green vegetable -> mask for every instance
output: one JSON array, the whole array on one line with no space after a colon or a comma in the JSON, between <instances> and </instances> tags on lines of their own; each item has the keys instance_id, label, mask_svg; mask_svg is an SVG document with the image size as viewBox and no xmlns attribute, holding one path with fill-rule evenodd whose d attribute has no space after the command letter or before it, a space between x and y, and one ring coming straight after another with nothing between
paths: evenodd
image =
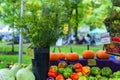
<instances>
[{"instance_id":1,"label":"green vegetable","mask_svg":"<svg viewBox=\"0 0 120 80\"><path fill-rule=\"evenodd\" d=\"M71 68L69 69L73 70L73 65L68 65L67 68Z\"/></svg>"},{"instance_id":2,"label":"green vegetable","mask_svg":"<svg viewBox=\"0 0 120 80\"><path fill-rule=\"evenodd\" d=\"M67 68L64 69L64 72L67 72L71 74L72 72L73 74L73 70L72 69L67 67Z\"/></svg>"},{"instance_id":3,"label":"green vegetable","mask_svg":"<svg viewBox=\"0 0 120 80\"><path fill-rule=\"evenodd\" d=\"M116 72L113 73L113 78L120 78L120 71L118 71Z\"/></svg>"},{"instance_id":4,"label":"green vegetable","mask_svg":"<svg viewBox=\"0 0 120 80\"><path fill-rule=\"evenodd\" d=\"M95 76L100 74L101 72L99 67L92 67L91 70L91 74Z\"/></svg>"},{"instance_id":5,"label":"green vegetable","mask_svg":"<svg viewBox=\"0 0 120 80\"><path fill-rule=\"evenodd\" d=\"M78 80L90 80L88 79L84 76L80 76Z\"/></svg>"},{"instance_id":6,"label":"green vegetable","mask_svg":"<svg viewBox=\"0 0 120 80\"><path fill-rule=\"evenodd\" d=\"M58 74L63 74L64 72L64 68L58 68Z\"/></svg>"},{"instance_id":7,"label":"green vegetable","mask_svg":"<svg viewBox=\"0 0 120 80\"><path fill-rule=\"evenodd\" d=\"M102 70L102 76L107 76L108 77L112 74L112 70L108 67L104 67Z\"/></svg>"},{"instance_id":8,"label":"green vegetable","mask_svg":"<svg viewBox=\"0 0 120 80\"><path fill-rule=\"evenodd\" d=\"M66 79L70 77L70 76L73 72L74 71L70 68L68 67L67 66L64 70L63 74Z\"/></svg>"},{"instance_id":9,"label":"green vegetable","mask_svg":"<svg viewBox=\"0 0 120 80\"><path fill-rule=\"evenodd\" d=\"M89 80L97 80L97 78L93 76L89 76L88 79Z\"/></svg>"},{"instance_id":10,"label":"green vegetable","mask_svg":"<svg viewBox=\"0 0 120 80\"><path fill-rule=\"evenodd\" d=\"M25 68L21 68L20 70L18 70L17 74L16 74L16 80L35 80L35 77L33 73L31 70L29 70L30 68L28 68L29 66ZM31 66L31 65L30 65Z\"/></svg>"},{"instance_id":11,"label":"green vegetable","mask_svg":"<svg viewBox=\"0 0 120 80\"><path fill-rule=\"evenodd\" d=\"M109 80L120 80L120 78L109 78Z\"/></svg>"},{"instance_id":12,"label":"green vegetable","mask_svg":"<svg viewBox=\"0 0 120 80\"><path fill-rule=\"evenodd\" d=\"M102 77L97 80L110 80L106 77Z\"/></svg>"},{"instance_id":13,"label":"green vegetable","mask_svg":"<svg viewBox=\"0 0 120 80\"><path fill-rule=\"evenodd\" d=\"M21 68L21 65L20 64L16 64L14 65L13 65L11 69L6 68L2 69L0 69L0 80L15 80L15 76L17 71Z\"/></svg>"},{"instance_id":14,"label":"green vegetable","mask_svg":"<svg viewBox=\"0 0 120 80\"><path fill-rule=\"evenodd\" d=\"M70 77L70 73L68 72L64 72L63 74L66 79Z\"/></svg>"}]
</instances>

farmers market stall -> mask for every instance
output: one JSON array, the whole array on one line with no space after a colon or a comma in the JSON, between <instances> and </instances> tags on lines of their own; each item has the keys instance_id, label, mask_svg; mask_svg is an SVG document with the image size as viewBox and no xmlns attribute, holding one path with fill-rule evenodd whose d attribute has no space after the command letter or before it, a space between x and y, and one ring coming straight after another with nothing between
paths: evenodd
<instances>
[{"instance_id":1,"label":"farmers market stall","mask_svg":"<svg viewBox=\"0 0 120 80\"><path fill-rule=\"evenodd\" d=\"M93 66L98 66L100 68L106 67L110 67L111 68L113 72L115 72L119 70L120 70L120 61L115 59L107 59L103 60L99 59L95 58L97 59L94 59L96 63L97 64ZM68 64L73 64L80 63L84 66L88 65L89 61L90 60L92 59L86 59L80 58L79 60L75 62L71 62L66 60L59 60L56 62L50 62L50 65L57 65L61 62L64 61ZM91 62L91 64L92 64L92 63Z\"/></svg>"},{"instance_id":2,"label":"farmers market stall","mask_svg":"<svg viewBox=\"0 0 120 80\"><path fill-rule=\"evenodd\" d=\"M119 1L117 0L112 0L113 6L112 5L113 10L111 10L111 16L107 18L106 18L104 22L108 31L107 33L103 33L95 35L97 45L101 44L104 45L103 48L103 50L100 50L95 53L93 52L95 51L89 50L89 49L82 52L82 58L79 58L79 54L72 51L71 52L64 55L64 53L62 52L56 53L54 52L50 54L50 67L48 72L48 76L47 80L120 80L120 59L118 59L120 55L120 20L120 11L115 8L114 10L114 6L120 7ZM110 56L115 56L114 58ZM59 57L56 57L57 56Z\"/></svg>"}]
</instances>

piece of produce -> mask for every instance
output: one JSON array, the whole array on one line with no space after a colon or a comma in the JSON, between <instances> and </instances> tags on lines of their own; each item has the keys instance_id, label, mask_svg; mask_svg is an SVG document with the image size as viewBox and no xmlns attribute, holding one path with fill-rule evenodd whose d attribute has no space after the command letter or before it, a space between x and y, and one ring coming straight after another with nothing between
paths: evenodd
<instances>
[{"instance_id":1,"label":"piece of produce","mask_svg":"<svg viewBox=\"0 0 120 80\"><path fill-rule=\"evenodd\" d=\"M102 76L104 76L108 77L112 74L112 70L108 67L103 67L105 68L102 68L101 72Z\"/></svg>"},{"instance_id":2,"label":"piece of produce","mask_svg":"<svg viewBox=\"0 0 120 80\"><path fill-rule=\"evenodd\" d=\"M113 78L120 78L120 71L118 71L116 72L113 73Z\"/></svg>"},{"instance_id":3,"label":"piece of produce","mask_svg":"<svg viewBox=\"0 0 120 80\"><path fill-rule=\"evenodd\" d=\"M59 59L59 57L57 53L51 52L49 58L50 56L50 61L58 61Z\"/></svg>"},{"instance_id":4,"label":"piece of produce","mask_svg":"<svg viewBox=\"0 0 120 80\"><path fill-rule=\"evenodd\" d=\"M77 72L82 72L82 65L79 63L77 63L73 65L73 67L76 73Z\"/></svg>"},{"instance_id":5,"label":"piece of produce","mask_svg":"<svg viewBox=\"0 0 120 80\"><path fill-rule=\"evenodd\" d=\"M102 72L101 71L99 67L92 67L91 70L91 74L94 76L98 75Z\"/></svg>"},{"instance_id":6,"label":"piece of produce","mask_svg":"<svg viewBox=\"0 0 120 80\"><path fill-rule=\"evenodd\" d=\"M85 59L93 59L95 55L94 56L94 51L92 50L86 50L82 52L82 57Z\"/></svg>"},{"instance_id":7,"label":"piece of produce","mask_svg":"<svg viewBox=\"0 0 120 80\"><path fill-rule=\"evenodd\" d=\"M56 65L52 65L52 67L51 65L49 69L54 70L56 70L57 72L58 68Z\"/></svg>"},{"instance_id":8,"label":"piece of produce","mask_svg":"<svg viewBox=\"0 0 120 80\"><path fill-rule=\"evenodd\" d=\"M91 71L90 72L90 67L86 66L83 66L82 69L82 74L86 76L87 75L89 75Z\"/></svg>"},{"instance_id":9,"label":"piece of produce","mask_svg":"<svg viewBox=\"0 0 120 80\"><path fill-rule=\"evenodd\" d=\"M64 72L64 68L58 68L58 74L63 74Z\"/></svg>"},{"instance_id":10,"label":"piece of produce","mask_svg":"<svg viewBox=\"0 0 120 80\"><path fill-rule=\"evenodd\" d=\"M0 69L0 80L15 80L15 76L17 72L21 67L21 65L19 64L14 64L11 69L6 68L2 69Z\"/></svg>"},{"instance_id":11,"label":"piece of produce","mask_svg":"<svg viewBox=\"0 0 120 80\"><path fill-rule=\"evenodd\" d=\"M22 68L19 70L18 71L16 75L16 80L35 80L35 77L32 71L31 70L32 65L27 66L29 67L23 68Z\"/></svg>"},{"instance_id":12,"label":"piece of produce","mask_svg":"<svg viewBox=\"0 0 120 80\"><path fill-rule=\"evenodd\" d=\"M89 75L88 80L99 80L94 76L90 76Z\"/></svg>"},{"instance_id":13,"label":"piece of produce","mask_svg":"<svg viewBox=\"0 0 120 80\"><path fill-rule=\"evenodd\" d=\"M79 56L78 53L74 52L70 52L72 53L67 53L66 56L66 60L71 61L78 61L79 60Z\"/></svg>"},{"instance_id":14,"label":"piece of produce","mask_svg":"<svg viewBox=\"0 0 120 80\"><path fill-rule=\"evenodd\" d=\"M57 75L57 71L55 70L49 70L48 75L50 77L54 77L55 79Z\"/></svg>"},{"instance_id":15,"label":"piece of produce","mask_svg":"<svg viewBox=\"0 0 120 80\"><path fill-rule=\"evenodd\" d=\"M64 61L58 63L58 68L63 68L67 67L67 63Z\"/></svg>"},{"instance_id":16,"label":"piece of produce","mask_svg":"<svg viewBox=\"0 0 120 80\"><path fill-rule=\"evenodd\" d=\"M70 76L73 72L73 70L72 69L67 67L67 68L64 69L64 73L63 74L66 79L70 77Z\"/></svg>"},{"instance_id":17,"label":"piece of produce","mask_svg":"<svg viewBox=\"0 0 120 80\"><path fill-rule=\"evenodd\" d=\"M71 64L66 67L69 68L72 70L73 70L73 65Z\"/></svg>"},{"instance_id":18,"label":"piece of produce","mask_svg":"<svg viewBox=\"0 0 120 80\"><path fill-rule=\"evenodd\" d=\"M71 79L74 80L78 80L79 76L77 73L72 73L70 76Z\"/></svg>"},{"instance_id":19,"label":"piece of produce","mask_svg":"<svg viewBox=\"0 0 120 80\"><path fill-rule=\"evenodd\" d=\"M84 76L80 76L78 80L90 80L92 79L88 79Z\"/></svg>"},{"instance_id":20,"label":"piece of produce","mask_svg":"<svg viewBox=\"0 0 120 80\"><path fill-rule=\"evenodd\" d=\"M63 75L61 74L60 74L54 79L57 80L65 80Z\"/></svg>"},{"instance_id":21,"label":"piece of produce","mask_svg":"<svg viewBox=\"0 0 120 80\"><path fill-rule=\"evenodd\" d=\"M63 74L66 79L69 78L71 73L67 72L64 72Z\"/></svg>"},{"instance_id":22,"label":"piece of produce","mask_svg":"<svg viewBox=\"0 0 120 80\"><path fill-rule=\"evenodd\" d=\"M65 59L66 54L62 52L58 52L57 55L58 53L59 59Z\"/></svg>"},{"instance_id":23,"label":"piece of produce","mask_svg":"<svg viewBox=\"0 0 120 80\"><path fill-rule=\"evenodd\" d=\"M106 77L100 77L99 80L110 80Z\"/></svg>"},{"instance_id":24,"label":"piece of produce","mask_svg":"<svg viewBox=\"0 0 120 80\"><path fill-rule=\"evenodd\" d=\"M97 50L96 57L99 59L109 59L110 58L110 54L107 54L105 50L99 50L98 52Z\"/></svg>"},{"instance_id":25,"label":"piece of produce","mask_svg":"<svg viewBox=\"0 0 120 80\"><path fill-rule=\"evenodd\" d=\"M48 77L47 80L56 80L52 77Z\"/></svg>"}]
</instances>

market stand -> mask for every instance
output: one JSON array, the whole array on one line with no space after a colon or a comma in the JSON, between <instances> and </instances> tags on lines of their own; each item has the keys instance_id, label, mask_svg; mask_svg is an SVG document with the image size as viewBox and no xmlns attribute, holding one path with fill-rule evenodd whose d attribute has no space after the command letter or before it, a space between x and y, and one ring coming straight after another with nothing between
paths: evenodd
<instances>
[{"instance_id":1,"label":"market stand","mask_svg":"<svg viewBox=\"0 0 120 80\"><path fill-rule=\"evenodd\" d=\"M115 12L117 11L113 10L114 6L120 7L120 1L118 0L112 0L113 5L112 7L111 14L112 16L108 18L106 18L104 23L105 23L107 29L110 34L110 43L108 44L104 44L104 46L103 50L105 49L107 54L113 55L117 57L118 56L120 56L120 39L118 39L118 37L120 38L119 35L120 37L120 31L119 33L120 27L120 12ZM100 59L96 57L92 58L94 59L88 59L80 58L76 61L69 61L65 59L61 59L56 61L50 61L50 66L56 65L57 66L60 64L58 63L65 62L68 64L66 65L72 65L74 66L75 64L79 63L83 66L89 66L90 68L95 67L100 67L98 68L103 69L105 67L109 67L112 71L113 75L118 71L119 73L120 69L120 61L116 59L113 59L109 57L108 59ZM118 80L120 79L120 75L117 77L113 77L113 76L108 79L110 80L114 80L112 79ZM54 78L47 78L47 80L57 80ZM119 22L115 23L116 19ZM99 79L102 80L109 80L107 79ZM71 79L65 79L68 80L73 80ZM95 79L89 79L92 80L97 80ZM86 80L85 77L84 79ZM83 79L78 79L81 80ZM105 75L104 77L106 77ZM77 78L76 80L78 80ZM115 27L117 28L114 28Z\"/></svg>"},{"instance_id":2,"label":"market stand","mask_svg":"<svg viewBox=\"0 0 120 80\"><path fill-rule=\"evenodd\" d=\"M113 6L112 4L111 16L105 19L104 23L105 23L107 29L110 34L111 38L111 43L106 45L105 44L105 48L107 52L107 53L112 54L118 56L120 56L120 30L119 32L120 28L120 10L119 12L116 8L115 10L115 7L119 8L120 6L120 1L118 0L112 0Z\"/></svg>"}]
</instances>

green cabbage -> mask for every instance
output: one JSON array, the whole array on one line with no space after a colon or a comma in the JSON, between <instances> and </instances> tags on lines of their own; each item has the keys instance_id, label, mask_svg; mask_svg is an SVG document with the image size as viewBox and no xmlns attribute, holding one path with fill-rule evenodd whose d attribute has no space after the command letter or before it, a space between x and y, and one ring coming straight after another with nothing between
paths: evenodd
<instances>
[{"instance_id":1,"label":"green cabbage","mask_svg":"<svg viewBox=\"0 0 120 80\"><path fill-rule=\"evenodd\" d=\"M17 80L35 80L35 77L32 71L29 70L28 67L26 68L22 68L17 72L16 77Z\"/></svg>"},{"instance_id":2,"label":"green cabbage","mask_svg":"<svg viewBox=\"0 0 120 80\"><path fill-rule=\"evenodd\" d=\"M0 80L15 80L15 76L16 72L22 67L19 65L15 65L17 64L13 65L14 66L10 69L6 68L2 69L0 69Z\"/></svg>"}]
</instances>

